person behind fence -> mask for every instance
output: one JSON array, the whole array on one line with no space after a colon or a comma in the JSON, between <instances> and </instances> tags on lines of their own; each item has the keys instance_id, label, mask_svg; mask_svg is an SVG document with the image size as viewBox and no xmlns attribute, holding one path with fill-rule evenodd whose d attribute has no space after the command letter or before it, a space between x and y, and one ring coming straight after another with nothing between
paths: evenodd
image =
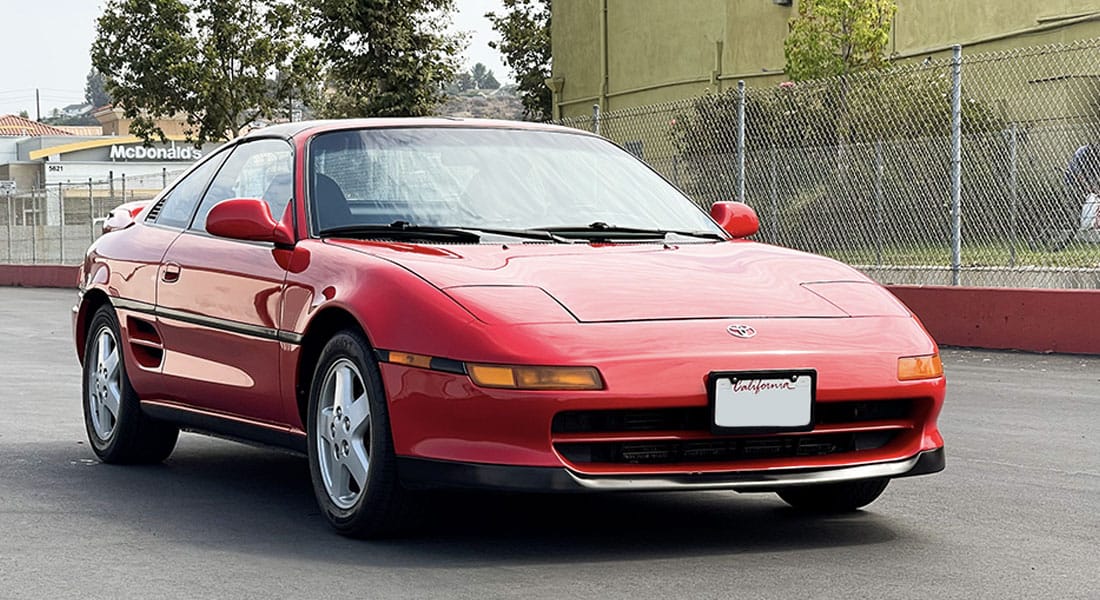
<instances>
[{"instance_id":1,"label":"person behind fence","mask_svg":"<svg viewBox=\"0 0 1100 600\"><path fill-rule=\"evenodd\" d=\"M1065 183L1072 194L1075 202L1082 202L1079 226L1081 230L1093 229L1100 230L1100 150L1094 144L1087 144L1078 148L1070 158L1065 175Z\"/></svg>"}]
</instances>

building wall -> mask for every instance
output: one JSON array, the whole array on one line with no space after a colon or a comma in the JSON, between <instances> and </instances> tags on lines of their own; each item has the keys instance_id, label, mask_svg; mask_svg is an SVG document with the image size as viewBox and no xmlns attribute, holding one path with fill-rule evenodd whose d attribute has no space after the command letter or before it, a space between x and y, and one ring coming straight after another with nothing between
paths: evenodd
<instances>
[{"instance_id":1,"label":"building wall","mask_svg":"<svg viewBox=\"0 0 1100 600\"><path fill-rule=\"evenodd\" d=\"M560 91L556 98L560 116L590 115L593 103L612 110L669 101L726 89L742 78L750 85L771 85L785 79L783 45L790 19L797 15L797 4L782 7L769 0L556 0L553 4L553 76ZM889 51L896 60L915 60L948 54L952 44L962 43L970 53L1100 37L1100 0L1055 0L1039 3L1028 0L900 0ZM606 33L604 37L601 14L606 6Z\"/></svg>"},{"instance_id":2,"label":"building wall","mask_svg":"<svg viewBox=\"0 0 1100 600\"><path fill-rule=\"evenodd\" d=\"M117 108L105 107L92 115L100 122L104 135L121 136L130 135L130 127L133 119L126 118L122 110ZM181 137L187 135L185 119L181 116L173 119L157 119L154 123L169 137Z\"/></svg>"},{"instance_id":3,"label":"building wall","mask_svg":"<svg viewBox=\"0 0 1100 600\"><path fill-rule=\"evenodd\" d=\"M42 164L25 162L21 163L14 162L0 165L0 180L15 180L17 191L25 191L40 186L43 179Z\"/></svg>"}]
</instances>

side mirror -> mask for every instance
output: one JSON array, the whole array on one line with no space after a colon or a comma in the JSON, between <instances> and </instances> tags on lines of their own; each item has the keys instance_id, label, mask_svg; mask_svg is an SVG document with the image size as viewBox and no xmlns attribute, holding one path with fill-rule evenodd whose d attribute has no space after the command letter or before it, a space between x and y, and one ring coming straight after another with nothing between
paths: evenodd
<instances>
[{"instance_id":1,"label":"side mirror","mask_svg":"<svg viewBox=\"0 0 1100 600\"><path fill-rule=\"evenodd\" d=\"M97 219L102 225L102 233L107 233L123 229L133 224L138 214L152 202L151 200L143 200L124 203L111 210L105 219Z\"/></svg>"},{"instance_id":2,"label":"side mirror","mask_svg":"<svg viewBox=\"0 0 1100 600\"><path fill-rule=\"evenodd\" d=\"M735 238L743 238L751 236L759 231L759 218L753 209L746 204L739 202L715 202L710 209L710 216L727 232Z\"/></svg>"},{"instance_id":3,"label":"side mirror","mask_svg":"<svg viewBox=\"0 0 1100 600\"><path fill-rule=\"evenodd\" d=\"M206 231L216 236L248 241L272 242L278 245L290 246L294 244L294 237L288 227L278 222L272 217L269 206L262 199L239 198L221 201L211 208L206 220Z\"/></svg>"}]
</instances>

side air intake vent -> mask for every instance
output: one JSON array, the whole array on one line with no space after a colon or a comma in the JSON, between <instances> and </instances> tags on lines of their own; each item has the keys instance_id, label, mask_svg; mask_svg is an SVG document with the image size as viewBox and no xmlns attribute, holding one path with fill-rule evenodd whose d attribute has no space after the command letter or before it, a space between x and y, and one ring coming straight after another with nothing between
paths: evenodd
<instances>
[{"instance_id":1,"label":"side air intake vent","mask_svg":"<svg viewBox=\"0 0 1100 600\"><path fill-rule=\"evenodd\" d=\"M155 221L161 210L164 204L168 197L166 196L156 202L156 203L149 211L145 219L146 222L150 222Z\"/></svg>"}]
</instances>

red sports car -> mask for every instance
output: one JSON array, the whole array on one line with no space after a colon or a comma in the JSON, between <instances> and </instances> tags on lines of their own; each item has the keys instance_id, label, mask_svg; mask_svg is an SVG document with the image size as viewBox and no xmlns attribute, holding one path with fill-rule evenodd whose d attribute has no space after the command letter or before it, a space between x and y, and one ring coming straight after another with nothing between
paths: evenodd
<instances>
[{"instance_id":1,"label":"red sports car","mask_svg":"<svg viewBox=\"0 0 1100 600\"><path fill-rule=\"evenodd\" d=\"M936 472L944 467L943 440L936 426L946 388L936 344L904 305L859 272L833 260L747 240L759 227L755 213L742 203L717 203L708 215L636 157L595 135L554 126L450 119L387 119L294 123L255 131L211 153L145 207L117 212L83 263L73 331L83 370L83 407L91 446L108 463L154 463L169 457L181 428L296 449L308 455L315 494L325 516L340 533L364 537L392 531L412 489L470 487L542 492L717 489L776 493L789 504L809 510L855 510L876 499L892 478Z\"/></svg>"}]
</instances>

